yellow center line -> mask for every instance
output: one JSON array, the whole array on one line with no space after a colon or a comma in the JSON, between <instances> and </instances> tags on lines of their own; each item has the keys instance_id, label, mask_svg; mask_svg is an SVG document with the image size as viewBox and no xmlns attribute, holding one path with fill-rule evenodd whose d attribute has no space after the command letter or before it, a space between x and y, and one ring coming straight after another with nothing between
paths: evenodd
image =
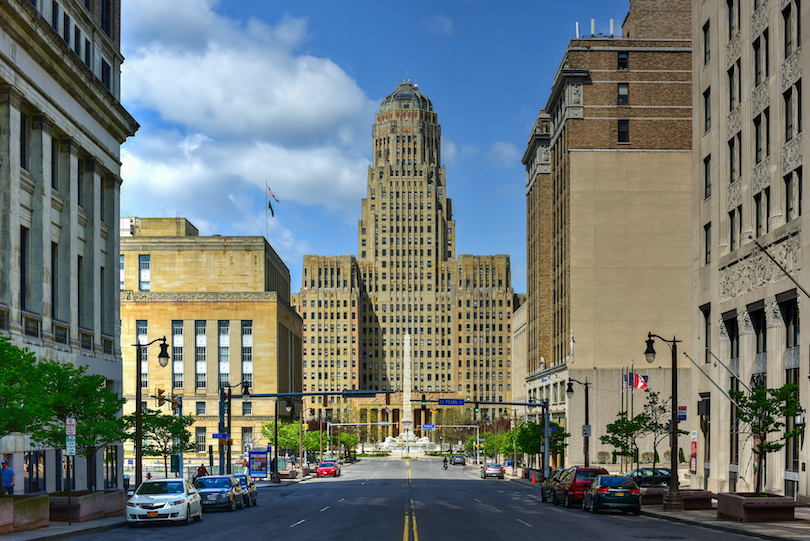
<instances>
[{"instance_id":1,"label":"yellow center line","mask_svg":"<svg viewBox=\"0 0 810 541\"><path fill-rule=\"evenodd\" d=\"M408 512L406 507L403 536L403 541L409 541L409 525L410 525Z\"/></svg>"},{"instance_id":2,"label":"yellow center line","mask_svg":"<svg viewBox=\"0 0 810 541\"><path fill-rule=\"evenodd\" d=\"M417 525L414 507L413 500L411 500L411 515L413 526L414 541L418 541L418 534Z\"/></svg>"}]
</instances>

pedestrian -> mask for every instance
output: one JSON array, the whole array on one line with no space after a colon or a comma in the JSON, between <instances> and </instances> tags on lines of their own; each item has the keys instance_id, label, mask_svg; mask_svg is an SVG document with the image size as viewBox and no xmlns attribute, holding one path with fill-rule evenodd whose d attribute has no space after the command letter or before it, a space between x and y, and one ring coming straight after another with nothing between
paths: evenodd
<instances>
[{"instance_id":1,"label":"pedestrian","mask_svg":"<svg viewBox=\"0 0 810 541\"><path fill-rule=\"evenodd\" d=\"M9 467L6 460L2 460L2 469L1 473L2 481L2 494L4 495L8 494L9 495L13 494L14 485L15 477L14 471Z\"/></svg>"},{"instance_id":2,"label":"pedestrian","mask_svg":"<svg viewBox=\"0 0 810 541\"><path fill-rule=\"evenodd\" d=\"M202 465L198 468L197 474L197 478L200 478L208 475L207 469L206 469L204 464L200 464Z\"/></svg>"}]
</instances>

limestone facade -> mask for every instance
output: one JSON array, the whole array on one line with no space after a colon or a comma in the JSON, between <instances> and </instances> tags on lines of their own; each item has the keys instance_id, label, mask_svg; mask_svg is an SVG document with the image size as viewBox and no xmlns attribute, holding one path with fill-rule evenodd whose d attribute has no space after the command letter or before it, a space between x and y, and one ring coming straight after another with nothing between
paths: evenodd
<instances>
[{"instance_id":1,"label":"limestone facade","mask_svg":"<svg viewBox=\"0 0 810 541\"><path fill-rule=\"evenodd\" d=\"M690 333L691 212L689 174L691 162L691 70L692 44L689 38L689 6L683 2L633 1L620 38L597 36L571 40L560 63L547 104L536 118L523 160L526 167L527 239L527 391L529 398L550 399L552 420L566 426L570 435L566 464L583 463L584 391L574 383L574 398L565 397L567 379L590 383L590 455L593 461L600 451L613 451L598 440L620 409L622 392L621 370L635 358L636 373L650 376L650 388L668 398L669 378L659 371L669 366L670 356L660 353L654 366L647 366L642 357L648 332L686 340ZM687 385L690 371L683 366L679 404L692 404ZM679 12L667 25L653 24L668 8Z\"/></svg>"},{"instance_id":2,"label":"limestone facade","mask_svg":"<svg viewBox=\"0 0 810 541\"><path fill-rule=\"evenodd\" d=\"M806 284L809 252L805 248L802 177L803 136L802 71L807 54L802 52L807 36L799 31L807 16L807 7L794 0L768 0L753 2L707 0L693 3L693 121L692 192L693 240L692 350L698 354L700 365L723 391L761 384L773 389L787 383L798 383L802 404L807 408L807 352L801 353L801 329L807 325L800 317L801 290L759 247L763 247L797 283ZM752 443L745 433L737 433L732 405L706 377L699 376L694 383L704 408L699 427L697 484L718 491L753 491ZM786 449L769 454L764 472L764 490L810 500L806 467L807 458L800 441L789 441Z\"/></svg>"},{"instance_id":3,"label":"limestone facade","mask_svg":"<svg viewBox=\"0 0 810 541\"><path fill-rule=\"evenodd\" d=\"M251 394L301 392L302 320L289 304L290 287L289 270L263 237L199 236L196 228L184 219L121 218L121 333L123 344L147 343L164 336L170 344L171 360L164 369L157 362L158 344L151 347L142 362L142 404L152 409L158 408L154 398L157 388L183 397L183 414L196 417L191 430L197 444L197 452L185 453L187 465L207 461L209 445L218 454L220 443L211 436L219 431L220 387L247 381L251 383ZM247 448L268 445L261 437L261 426L273 419L275 404L273 399L254 397L250 399L232 398L232 457L237 460ZM137 348L123 347L125 413L134 411ZM290 417L299 418L302 404L295 400ZM126 449L128 464L135 452L129 444ZM283 401L280 405L281 418L287 416ZM231 393L241 395L241 388L236 386ZM171 409L165 404L162 408L167 414Z\"/></svg>"},{"instance_id":4,"label":"limestone facade","mask_svg":"<svg viewBox=\"0 0 810 541\"><path fill-rule=\"evenodd\" d=\"M120 103L120 0L63 1L9 0L0 3L0 332L38 356L89 367L87 372L106 376L109 388L122 391L122 370L118 323L119 309L114 276L119 242L117 223L120 197L120 145L140 127ZM17 473L17 493L65 489L66 463L63 451L38 447L24 434L0 440L0 451ZM96 478L107 487L122 486L122 446L111 446L95 456ZM77 456L76 489L86 489L86 470L83 458Z\"/></svg>"},{"instance_id":5,"label":"limestone facade","mask_svg":"<svg viewBox=\"0 0 810 541\"><path fill-rule=\"evenodd\" d=\"M480 256L456 254L456 232L444 166L441 162L441 128L430 100L411 82L403 82L382 103L373 128L373 161L368 171L367 196L361 201L361 217L358 223L358 256L307 256L304 260L302 290L292 301L304 320L304 385L311 391L352 389L399 390L411 383L414 393L452 393L469 401L510 402L512 391L511 343L513 300L509 255ZM412 336L413 383L403 381L403 343L406 332ZM481 405L482 413L491 416L507 414L504 407ZM310 404L316 414L325 415L321 400L312 398ZM350 405L330 402L333 418ZM383 406L372 415L389 415Z\"/></svg>"}]
</instances>

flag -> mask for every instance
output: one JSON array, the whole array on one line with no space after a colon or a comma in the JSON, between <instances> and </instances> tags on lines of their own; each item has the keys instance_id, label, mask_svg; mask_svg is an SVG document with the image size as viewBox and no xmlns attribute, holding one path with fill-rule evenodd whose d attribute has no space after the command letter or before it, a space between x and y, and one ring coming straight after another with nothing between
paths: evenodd
<instances>
[{"instance_id":1,"label":"flag","mask_svg":"<svg viewBox=\"0 0 810 541\"><path fill-rule=\"evenodd\" d=\"M636 389L647 389L648 385L648 376L643 376L638 374L634 374L634 383L633 387Z\"/></svg>"},{"instance_id":2,"label":"flag","mask_svg":"<svg viewBox=\"0 0 810 541\"><path fill-rule=\"evenodd\" d=\"M622 390L627 389L629 388L628 379L633 375L628 373L622 375Z\"/></svg>"},{"instance_id":3,"label":"flag","mask_svg":"<svg viewBox=\"0 0 810 541\"><path fill-rule=\"evenodd\" d=\"M273 198L277 203L281 203L280 202L276 197L270 188L268 187L269 196Z\"/></svg>"},{"instance_id":4,"label":"flag","mask_svg":"<svg viewBox=\"0 0 810 541\"><path fill-rule=\"evenodd\" d=\"M268 202L268 207L270 211L272 216L274 217L274 211L272 205L272 201L271 203L270 198L271 196L277 203L281 203L280 202L276 197L270 188L268 186L268 195L269 193Z\"/></svg>"},{"instance_id":5,"label":"flag","mask_svg":"<svg viewBox=\"0 0 810 541\"><path fill-rule=\"evenodd\" d=\"M385 411L386 411L388 415L391 415L392 411L389 409L391 408L385 407Z\"/></svg>"}]
</instances>

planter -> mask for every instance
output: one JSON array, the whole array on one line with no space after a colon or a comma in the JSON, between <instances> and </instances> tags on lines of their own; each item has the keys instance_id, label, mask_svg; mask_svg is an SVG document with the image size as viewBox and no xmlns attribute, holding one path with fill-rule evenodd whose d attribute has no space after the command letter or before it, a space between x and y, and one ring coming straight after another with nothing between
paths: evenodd
<instances>
[{"instance_id":1,"label":"planter","mask_svg":"<svg viewBox=\"0 0 810 541\"><path fill-rule=\"evenodd\" d=\"M287 470L285 471L279 471L279 477L282 479L293 479L297 477L298 470Z\"/></svg>"},{"instance_id":2,"label":"planter","mask_svg":"<svg viewBox=\"0 0 810 541\"><path fill-rule=\"evenodd\" d=\"M51 493L50 498L50 521L67 522L69 517L71 521L80 522L104 518L106 513L105 504L105 491L92 492L86 491L78 491L71 494L71 499L70 510L68 507L68 498L66 492Z\"/></svg>"},{"instance_id":3,"label":"planter","mask_svg":"<svg viewBox=\"0 0 810 541\"><path fill-rule=\"evenodd\" d=\"M125 492L121 489L104 490L104 517L115 517L124 516L127 497Z\"/></svg>"},{"instance_id":4,"label":"planter","mask_svg":"<svg viewBox=\"0 0 810 541\"><path fill-rule=\"evenodd\" d=\"M717 517L745 522L765 522L794 520L794 511L796 507L807 507L807 504L797 503L793 498L779 495L764 493L720 493L716 496L718 500Z\"/></svg>"},{"instance_id":5,"label":"planter","mask_svg":"<svg viewBox=\"0 0 810 541\"><path fill-rule=\"evenodd\" d=\"M47 493L37 495L23 495L0 498L0 534L31 530L49 526L49 497Z\"/></svg>"},{"instance_id":6,"label":"planter","mask_svg":"<svg viewBox=\"0 0 810 541\"><path fill-rule=\"evenodd\" d=\"M668 490L668 487L641 487L640 489L641 505L663 505L665 495Z\"/></svg>"},{"instance_id":7,"label":"planter","mask_svg":"<svg viewBox=\"0 0 810 541\"><path fill-rule=\"evenodd\" d=\"M710 491L695 489L693 490L681 490L682 497L684 502L684 510L699 510L712 509L712 500L718 496Z\"/></svg>"}]
</instances>

